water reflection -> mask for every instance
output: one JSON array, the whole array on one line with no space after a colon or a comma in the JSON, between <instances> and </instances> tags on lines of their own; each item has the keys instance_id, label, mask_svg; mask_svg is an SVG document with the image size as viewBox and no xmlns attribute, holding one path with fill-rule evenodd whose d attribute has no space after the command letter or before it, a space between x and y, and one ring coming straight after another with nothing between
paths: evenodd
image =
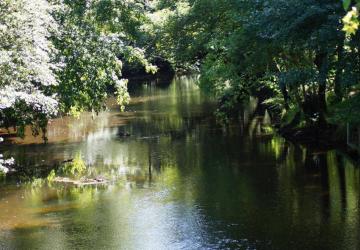
<instances>
[{"instance_id":1,"label":"water reflection","mask_svg":"<svg viewBox=\"0 0 360 250\"><path fill-rule=\"evenodd\" d=\"M239 122L225 127L215 123L212 114L214 107L213 101L201 94L194 83L196 78L176 78L168 87L159 88L155 83L131 85L133 100L126 113L119 113L117 107L109 99L109 110L92 120L91 114L86 114L79 120L65 118L53 121L50 130L48 146L41 144L33 138L27 139L20 145L7 146L7 151L22 165L24 174L37 177L46 176L54 164L81 154L89 169L89 176L102 175L112 180L110 186L86 187L78 188L56 184L48 185L36 181L29 184L19 184L19 176L4 179L0 189L0 248L39 249L57 248L64 249L260 249L359 249L359 170L349 159L335 151L323 152L292 145L281 138L268 135L262 128L263 112L257 105L257 99L251 99L239 115ZM43 170L33 171L36 166Z\"/></svg>"}]
</instances>

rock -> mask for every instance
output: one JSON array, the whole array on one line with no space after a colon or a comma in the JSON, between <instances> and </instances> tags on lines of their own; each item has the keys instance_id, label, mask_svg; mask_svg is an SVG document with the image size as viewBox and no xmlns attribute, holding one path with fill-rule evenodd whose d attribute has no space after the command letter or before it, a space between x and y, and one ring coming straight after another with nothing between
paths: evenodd
<instances>
[{"instance_id":1,"label":"rock","mask_svg":"<svg viewBox=\"0 0 360 250\"><path fill-rule=\"evenodd\" d=\"M131 134L126 132L120 131L116 134L120 137L127 137L131 136Z\"/></svg>"}]
</instances>

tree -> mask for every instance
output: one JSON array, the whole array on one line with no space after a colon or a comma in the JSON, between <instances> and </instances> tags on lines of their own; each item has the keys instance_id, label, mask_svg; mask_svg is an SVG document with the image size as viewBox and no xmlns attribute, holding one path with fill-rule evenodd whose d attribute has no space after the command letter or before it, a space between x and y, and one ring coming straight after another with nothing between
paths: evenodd
<instances>
[{"instance_id":1,"label":"tree","mask_svg":"<svg viewBox=\"0 0 360 250\"><path fill-rule=\"evenodd\" d=\"M15 126L21 136L26 125L32 125L34 134L38 134L40 129L44 131L46 130L47 119L57 114L58 102L55 96L49 94L49 88L58 84L55 72L58 68L52 59L52 55L56 52L52 44L49 39L52 33L57 32L57 26L51 15L52 7L46 0L36 0L32 1L26 0L6 0L0 2L0 11L2 14L0 17L0 73L2 77L0 79L0 126Z\"/></svg>"},{"instance_id":2,"label":"tree","mask_svg":"<svg viewBox=\"0 0 360 250\"><path fill-rule=\"evenodd\" d=\"M25 125L31 125L36 136L42 130L45 139L47 121L52 117L56 116L59 112L77 114L85 110L93 110L98 112L104 108L104 103L110 88L114 89L122 110L129 100L129 95L127 91L127 80L122 78L121 70L123 63L131 63L136 62L146 68L147 72L156 72L156 67L150 64L146 58L145 51L137 45L143 36L141 26L145 19L145 3L133 0L120 1L116 0L95 0L85 1L53 0L49 1L45 0L5 0L0 3L0 10L3 14L0 18L0 72L2 76L0 80L0 125L7 127L14 126L17 130L19 135L23 135Z\"/></svg>"},{"instance_id":3,"label":"tree","mask_svg":"<svg viewBox=\"0 0 360 250\"><path fill-rule=\"evenodd\" d=\"M70 114L77 115L83 111L94 111L99 112L105 108L105 101L111 89L113 88L122 111L130 99L127 89L127 80L122 78L122 67L124 63L130 64L135 63L145 68L146 72L156 72L157 68L146 59L146 50L141 47L146 44L147 35L141 27L146 21L147 1L131 0L81 0L77 1L63 0L2 0L0 6L0 127L14 127L20 136L24 136L25 127L30 124L34 135L42 134L45 141L48 120L60 114ZM12 160L5 160L0 154L0 169L5 170L5 164L10 164Z\"/></svg>"},{"instance_id":4,"label":"tree","mask_svg":"<svg viewBox=\"0 0 360 250\"><path fill-rule=\"evenodd\" d=\"M272 115L282 116L282 125L318 127L325 128L337 111L335 107L347 99L351 90L356 88L358 81L358 35L357 31L349 40L342 30L341 20L346 13L340 1L334 0L320 1L308 0L302 1L286 0L256 1L252 0L240 1L224 1L216 0L210 2L203 0L187 1L189 7L186 12L170 16L164 30L172 52L171 56L179 65L182 61L200 64L201 80L200 86L217 97L220 105L220 111L227 113L239 106L246 96L257 95L273 110Z\"/></svg>"},{"instance_id":5,"label":"tree","mask_svg":"<svg viewBox=\"0 0 360 250\"><path fill-rule=\"evenodd\" d=\"M58 75L60 80L59 86L53 91L59 94L61 108L62 112L78 113L84 110L93 110L97 112L105 108L104 104L107 97L107 90L111 87L115 88L119 103L123 109L130 99L127 90L127 81L121 78L123 62L130 63L136 61L150 72L156 71L156 67L150 64L145 57L144 50L136 46L136 41L140 39L141 33L140 26L144 19L143 6L132 0L123 1L115 0L93 0L89 1L64 1L64 8L56 15L62 31L61 35L55 38L55 44L59 51L59 60L65 65Z\"/></svg>"}]
</instances>

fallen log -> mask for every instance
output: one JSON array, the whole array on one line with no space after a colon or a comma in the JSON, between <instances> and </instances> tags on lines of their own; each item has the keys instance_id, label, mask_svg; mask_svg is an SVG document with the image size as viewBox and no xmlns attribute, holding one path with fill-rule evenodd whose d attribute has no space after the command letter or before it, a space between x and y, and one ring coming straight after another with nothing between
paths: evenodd
<instances>
[{"instance_id":1,"label":"fallen log","mask_svg":"<svg viewBox=\"0 0 360 250\"><path fill-rule=\"evenodd\" d=\"M57 177L52 181L55 183L70 185L80 186L99 185L103 185L108 183L108 181L102 178L96 178L92 179L86 178L78 180L73 179L66 177Z\"/></svg>"}]
</instances>

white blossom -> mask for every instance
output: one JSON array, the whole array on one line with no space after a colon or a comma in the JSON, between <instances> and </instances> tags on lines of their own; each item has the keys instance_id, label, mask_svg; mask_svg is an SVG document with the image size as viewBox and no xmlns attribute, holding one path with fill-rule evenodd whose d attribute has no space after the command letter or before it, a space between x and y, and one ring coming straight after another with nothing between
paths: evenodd
<instances>
[{"instance_id":1,"label":"white blossom","mask_svg":"<svg viewBox=\"0 0 360 250\"><path fill-rule=\"evenodd\" d=\"M45 86L56 85L57 82L54 71L58 68L56 64L52 62L52 57L56 51L49 39L51 32L55 32L58 28L56 23L51 15L52 7L47 0L14 0L10 1L0 1L0 87L0 110L12 107L18 101L23 101L35 111L53 115L57 113L57 101L52 97L47 96L40 90L39 86Z\"/></svg>"}]
</instances>

